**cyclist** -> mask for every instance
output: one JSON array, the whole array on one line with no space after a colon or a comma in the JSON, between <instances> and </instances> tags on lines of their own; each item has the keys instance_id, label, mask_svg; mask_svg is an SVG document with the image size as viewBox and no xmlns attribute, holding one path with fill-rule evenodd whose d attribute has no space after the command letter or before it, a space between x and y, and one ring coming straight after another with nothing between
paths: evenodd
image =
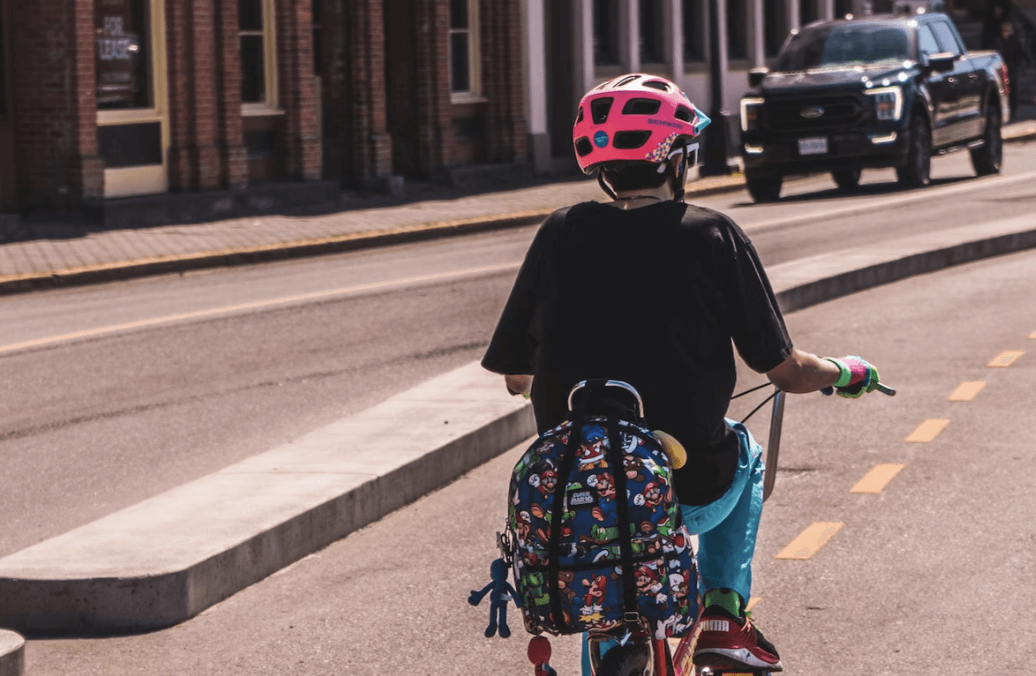
<instances>
[{"instance_id":1,"label":"cyclist","mask_svg":"<svg viewBox=\"0 0 1036 676\"><path fill-rule=\"evenodd\" d=\"M843 397L858 397L877 388L878 372L861 358L824 359L794 348L766 275L748 237L730 218L719 212L683 203L686 169L697 159L696 138L710 121L673 82L654 76L633 73L610 80L587 93L580 102L573 133L577 161L586 174L594 173L612 201L583 203L556 211L541 226L525 258L481 365L504 376L511 393L530 395L541 434L566 419L568 393L578 381L593 378L619 379L632 384L643 397L647 427L668 431L684 445L689 457L685 467L675 471L673 483L689 532L699 534L698 562L704 596L703 627L695 653L696 664L782 670L777 649L759 633L744 608L751 592L751 565L762 506L763 467L760 448L743 425L724 418L736 380L732 343L747 365L788 393L804 393L834 386ZM584 640L583 674L590 674Z\"/></svg>"}]
</instances>

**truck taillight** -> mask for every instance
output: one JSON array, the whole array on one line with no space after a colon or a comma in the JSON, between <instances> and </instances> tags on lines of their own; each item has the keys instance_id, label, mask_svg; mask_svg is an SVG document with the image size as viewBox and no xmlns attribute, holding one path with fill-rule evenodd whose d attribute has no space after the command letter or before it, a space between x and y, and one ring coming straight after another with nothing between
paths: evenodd
<instances>
[{"instance_id":1,"label":"truck taillight","mask_svg":"<svg viewBox=\"0 0 1036 676\"><path fill-rule=\"evenodd\" d=\"M759 129L764 99L758 98L747 98L741 100L741 120L742 132L754 131Z\"/></svg>"}]
</instances>

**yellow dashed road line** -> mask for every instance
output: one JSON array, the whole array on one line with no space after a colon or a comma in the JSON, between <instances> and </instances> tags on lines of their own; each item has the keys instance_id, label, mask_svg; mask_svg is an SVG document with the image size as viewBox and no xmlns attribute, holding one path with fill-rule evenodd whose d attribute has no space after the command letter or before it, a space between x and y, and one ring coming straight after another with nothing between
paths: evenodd
<instances>
[{"instance_id":1,"label":"yellow dashed road line","mask_svg":"<svg viewBox=\"0 0 1036 676\"><path fill-rule=\"evenodd\" d=\"M921 423L910 435L905 438L905 442L910 443L927 443L932 441L949 423L949 419L928 419Z\"/></svg>"},{"instance_id":2,"label":"yellow dashed road line","mask_svg":"<svg viewBox=\"0 0 1036 676\"><path fill-rule=\"evenodd\" d=\"M851 489L850 493L855 493L876 494L881 492L887 485L906 465L901 464L880 464L875 467L866 475Z\"/></svg>"},{"instance_id":3,"label":"yellow dashed road line","mask_svg":"<svg viewBox=\"0 0 1036 676\"><path fill-rule=\"evenodd\" d=\"M792 542L776 555L775 559L796 560L808 560L823 546L843 527L844 523L834 523L818 522L811 525Z\"/></svg>"},{"instance_id":4,"label":"yellow dashed road line","mask_svg":"<svg viewBox=\"0 0 1036 676\"><path fill-rule=\"evenodd\" d=\"M986 383L983 381L969 381L961 384L949 397L949 401L972 401L978 393L983 389Z\"/></svg>"},{"instance_id":5,"label":"yellow dashed road line","mask_svg":"<svg viewBox=\"0 0 1036 676\"><path fill-rule=\"evenodd\" d=\"M987 367L994 368L1005 368L1010 366L1025 352L1018 350L1012 351L1005 351L998 355L986 365Z\"/></svg>"}]
</instances>

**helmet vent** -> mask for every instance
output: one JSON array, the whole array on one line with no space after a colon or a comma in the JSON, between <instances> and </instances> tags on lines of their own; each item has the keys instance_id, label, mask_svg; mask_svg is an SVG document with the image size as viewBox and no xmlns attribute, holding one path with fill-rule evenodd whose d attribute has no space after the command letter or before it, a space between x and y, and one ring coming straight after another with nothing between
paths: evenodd
<instances>
[{"instance_id":1,"label":"helmet vent","mask_svg":"<svg viewBox=\"0 0 1036 676\"><path fill-rule=\"evenodd\" d=\"M624 106L622 112L625 115L654 115L658 113L661 105L661 101L650 99L630 99Z\"/></svg>"},{"instance_id":2,"label":"helmet vent","mask_svg":"<svg viewBox=\"0 0 1036 676\"><path fill-rule=\"evenodd\" d=\"M594 124L602 124L606 121L614 100L614 98L600 98L596 99L591 102L591 113Z\"/></svg>"},{"instance_id":3,"label":"helmet vent","mask_svg":"<svg viewBox=\"0 0 1036 676\"><path fill-rule=\"evenodd\" d=\"M584 157L593 151L593 146L587 137L581 137L575 141L575 148L580 157Z\"/></svg>"},{"instance_id":4,"label":"helmet vent","mask_svg":"<svg viewBox=\"0 0 1036 676\"><path fill-rule=\"evenodd\" d=\"M656 89L662 91L667 92L670 90L670 86L665 82L657 80L645 82L642 86Z\"/></svg>"},{"instance_id":5,"label":"helmet vent","mask_svg":"<svg viewBox=\"0 0 1036 676\"><path fill-rule=\"evenodd\" d=\"M580 106L578 110L577 116L575 121L575 125L583 121L584 117L584 111L582 107Z\"/></svg>"},{"instance_id":6,"label":"helmet vent","mask_svg":"<svg viewBox=\"0 0 1036 676\"><path fill-rule=\"evenodd\" d=\"M614 137L613 146L617 149L634 149L639 148L645 145L651 136L651 131L625 131L616 133Z\"/></svg>"},{"instance_id":7,"label":"helmet vent","mask_svg":"<svg viewBox=\"0 0 1036 676\"><path fill-rule=\"evenodd\" d=\"M637 80L642 76L639 75L629 76L624 78L613 86L617 87L622 87L627 85Z\"/></svg>"},{"instance_id":8,"label":"helmet vent","mask_svg":"<svg viewBox=\"0 0 1036 676\"><path fill-rule=\"evenodd\" d=\"M693 123L695 116L691 110L685 106L680 105L682 106L678 106L675 115L676 118L689 123Z\"/></svg>"}]
</instances>

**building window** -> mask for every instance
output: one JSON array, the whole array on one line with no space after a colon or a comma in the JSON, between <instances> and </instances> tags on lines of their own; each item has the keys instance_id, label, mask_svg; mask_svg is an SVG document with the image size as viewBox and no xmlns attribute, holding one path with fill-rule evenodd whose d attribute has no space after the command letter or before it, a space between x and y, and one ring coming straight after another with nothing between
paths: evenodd
<instances>
[{"instance_id":1,"label":"building window","mask_svg":"<svg viewBox=\"0 0 1036 676\"><path fill-rule=\"evenodd\" d=\"M705 37L707 28L704 9L704 0L682 0L683 44L684 63L697 62L703 62L705 58Z\"/></svg>"},{"instance_id":2,"label":"building window","mask_svg":"<svg viewBox=\"0 0 1036 676\"><path fill-rule=\"evenodd\" d=\"M475 96L479 93L477 71L477 0L450 0L450 19L449 40L450 90L452 95L467 96Z\"/></svg>"},{"instance_id":3,"label":"building window","mask_svg":"<svg viewBox=\"0 0 1036 676\"><path fill-rule=\"evenodd\" d=\"M788 26L787 7L784 0L773 0L764 3L764 41L765 57L774 58L788 35L789 30Z\"/></svg>"},{"instance_id":4,"label":"building window","mask_svg":"<svg viewBox=\"0 0 1036 676\"><path fill-rule=\"evenodd\" d=\"M152 93L149 49L150 39L148 3L143 0L95 0L95 15L97 108L101 110L150 108L154 106Z\"/></svg>"},{"instance_id":5,"label":"building window","mask_svg":"<svg viewBox=\"0 0 1036 676\"><path fill-rule=\"evenodd\" d=\"M240 47L242 100L243 105L257 105L267 107L276 107L276 67L273 0L238 0L239 14L239 43Z\"/></svg>"},{"instance_id":6,"label":"building window","mask_svg":"<svg viewBox=\"0 0 1036 676\"><path fill-rule=\"evenodd\" d=\"M665 61L664 49L665 45L663 34L663 13L662 0L639 0L639 41L640 59L642 64L659 64Z\"/></svg>"},{"instance_id":7,"label":"building window","mask_svg":"<svg viewBox=\"0 0 1036 676\"><path fill-rule=\"evenodd\" d=\"M748 58L748 28L746 0L726 0L727 22L728 60L744 60ZM777 0L770 0L770 4Z\"/></svg>"},{"instance_id":8,"label":"building window","mask_svg":"<svg viewBox=\"0 0 1036 676\"><path fill-rule=\"evenodd\" d=\"M799 25L803 27L819 19L816 0L800 0Z\"/></svg>"},{"instance_id":9,"label":"building window","mask_svg":"<svg viewBox=\"0 0 1036 676\"><path fill-rule=\"evenodd\" d=\"M618 65L620 61L619 36L619 0L594 0L593 11L593 21L594 25L593 40L594 62L596 66Z\"/></svg>"}]
</instances>

